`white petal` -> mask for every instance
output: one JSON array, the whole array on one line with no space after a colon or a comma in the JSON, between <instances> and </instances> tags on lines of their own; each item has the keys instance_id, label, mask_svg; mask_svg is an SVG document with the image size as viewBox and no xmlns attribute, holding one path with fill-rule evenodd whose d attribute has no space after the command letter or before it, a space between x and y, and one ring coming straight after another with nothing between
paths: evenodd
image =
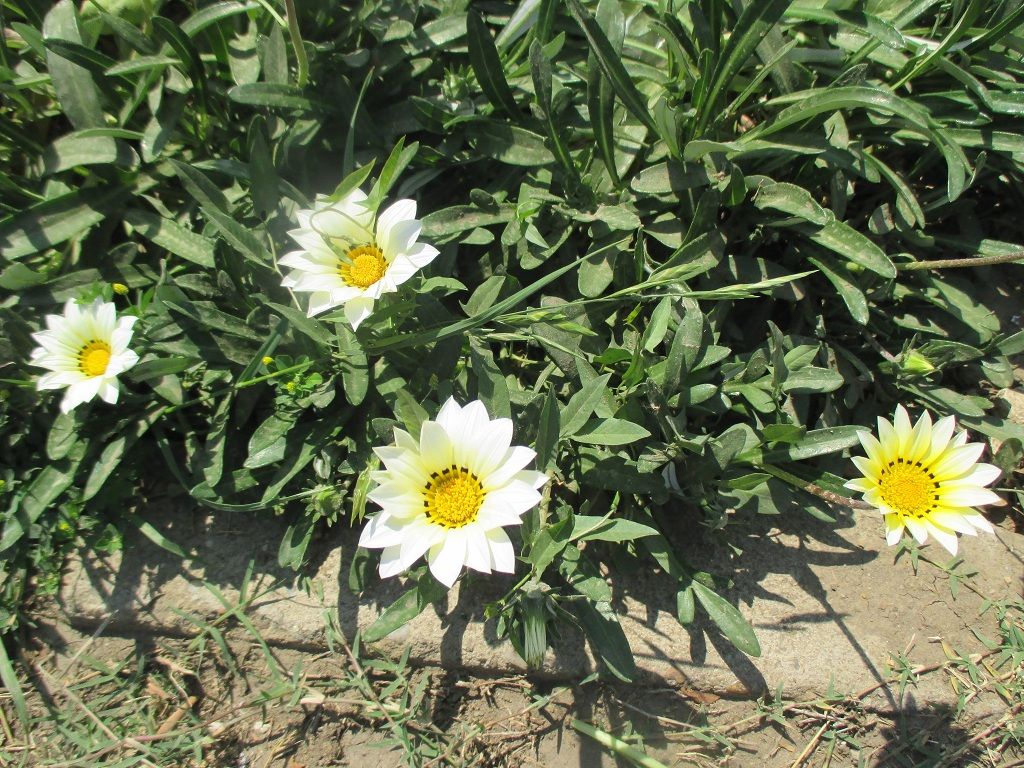
<instances>
[{"instance_id":1,"label":"white petal","mask_svg":"<svg viewBox=\"0 0 1024 768\"><path fill-rule=\"evenodd\" d=\"M902 537L904 526L898 515L891 514L884 517L886 532L886 539L887 545L892 546L896 545Z\"/></svg>"},{"instance_id":2,"label":"white petal","mask_svg":"<svg viewBox=\"0 0 1024 768\"><path fill-rule=\"evenodd\" d=\"M36 383L37 390L48 390L61 388L73 385L84 378L83 374L77 371L57 371L40 375Z\"/></svg>"},{"instance_id":3,"label":"white petal","mask_svg":"<svg viewBox=\"0 0 1024 768\"><path fill-rule=\"evenodd\" d=\"M908 461L913 462L924 458L930 450L932 443L932 424L930 415L926 410L919 418L908 440L905 457Z\"/></svg>"},{"instance_id":4,"label":"white petal","mask_svg":"<svg viewBox=\"0 0 1024 768\"><path fill-rule=\"evenodd\" d=\"M380 548L398 546L402 543L406 526L400 521L395 520L388 514L383 512L375 515L368 519L365 526L360 535L359 545L368 548Z\"/></svg>"},{"instance_id":5,"label":"white petal","mask_svg":"<svg viewBox=\"0 0 1024 768\"><path fill-rule=\"evenodd\" d=\"M435 544L444 538L444 531L440 526L423 523L410 526L406 536L401 545L401 561L403 570L407 570Z\"/></svg>"},{"instance_id":6,"label":"white petal","mask_svg":"<svg viewBox=\"0 0 1024 768\"><path fill-rule=\"evenodd\" d=\"M492 569L499 572L514 573L516 568L515 552L512 544L504 530L499 528L488 531L485 535L490 545L492 561Z\"/></svg>"},{"instance_id":7,"label":"white petal","mask_svg":"<svg viewBox=\"0 0 1024 768\"><path fill-rule=\"evenodd\" d=\"M501 505L521 515L541 502L541 497L540 493L528 484L518 481L511 481L510 483L500 488L487 493L485 502L490 502L494 505Z\"/></svg>"},{"instance_id":8,"label":"white petal","mask_svg":"<svg viewBox=\"0 0 1024 768\"><path fill-rule=\"evenodd\" d=\"M866 457L852 456L851 459L852 461L865 478L869 478L877 483L880 476L881 466L878 461Z\"/></svg>"},{"instance_id":9,"label":"white petal","mask_svg":"<svg viewBox=\"0 0 1024 768\"><path fill-rule=\"evenodd\" d=\"M954 507L971 507L996 503L1000 500L999 496L986 488L974 487L955 487L950 488L944 485L939 490L942 504Z\"/></svg>"},{"instance_id":10,"label":"white petal","mask_svg":"<svg viewBox=\"0 0 1024 768\"><path fill-rule=\"evenodd\" d=\"M450 397L442 406L436 418L437 423L441 425L449 435L460 429L462 408L457 402L454 397Z\"/></svg>"},{"instance_id":11,"label":"white petal","mask_svg":"<svg viewBox=\"0 0 1024 768\"><path fill-rule=\"evenodd\" d=\"M958 485L962 485L987 486L999 478L1002 472L998 467L989 464L981 463L975 466L968 474L963 477L959 478L954 482Z\"/></svg>"},{"instance_id":12,"label":"white petal","mask_svg":"<svg viewBox=\"0 0 1024 768\"><path fill-rule=\"evenodd\" d=\"M378 219L376 229L376 240L378 245L390 262L400 253L405 251L414 242L420 231L422 225L415 219L416 211L416 202L410 199L402 199L394 203L383 212Z\"/></svg>"},{"instance_id":13,"label":"white petal","mask_svg":"<svg viewBox=\"0 0 1024 768\"><path fill-rule=\"evenodd\" d=\"M521 446L513 446L507 452L496 469L486 476L485 491L503 486L536 457L536 452L529 448Z\"/></svg>"},{"instance_id":14,"label":"white petal","mask_svg":"<svg viewBox=\"0 0 1024 768\"><path fill-rule=\"evenodd\" d=\"M307 316L311 318L315 316L323 313L340 305L343 302L334 301L329 292L318 292L310 294L310 301Z\"/></svg>"},{"instance_id":15,"label":"white petal","mask_svg":"<svg viewBox=\"0 0 1024 768\"><path fill-rule=\"evenodd\" d=\"M439 582L450 588L459 576L466 560L466 535L458 529L447 531L444 541L431 547L428 553L428 560L430 571Z\"/></svg>"},{"instance_id":16,"label":"white petal","mask_svg":"<svg viewBox=\"0 0 1024 768\"><path fill-rule=\"evenodd\" d=\"M994 529L990 522L981 514L971 509L970 511L963 514L963 519L969 523L977 530L991 534L995 533Z\"/></svg>"},{"instance_id":17,"label":"white petal","mask_svg":"<svg viewBox=\"0 0 1024 768\"><path fill-rule=\"evenodd\" d=\"M345 312L346 318L352 326L354 330L371 314L374 304L373 299L365 296L359 296L347 301L345 305Z\"/></svg>"},{"instance_id":18,"label":"white petal","mask_svg":"<svg viewBox=\"0 0 1024 768\"><path fill-rule=\"evenodd\" d=\"M466 543L467 548L465 561L466 567L485 573L491 573L491 550L485 532L475 528L471 529L467 526Z\"/></svg>"},{"instance_id":19,"label":"white petal","mask_svg":"<svg viewBox=\"0 0 1024 768\"><path fill-rule=\"evenodd\" d=\"M851 490L862 492L866 492L877 486L877 482L867 478L856 478L845 483L843 486Z\"/></svg>"},{"instance_id":20,"label":"white petal","mask_svg":"<svg viewBox=\"0 0 1024 768\"><path fill-rule=\"evenodd\" d=\"M932 429L932 443L931 450L925 462L931 464L945 451L955 428L955 418L952 416L946 416L935 423Z\"/></svg>"},{"instance_id":21,"label":"white petal","mask_svg":"<svg viewBox=\"0 0 1024 768\"><path fill-rule=\"evenodd\" d=\"M429 421L424 421L421 427L420 442L419 446L421 458L425 466L433 467L439 469L451 465L454 461L451 441L448 433L436 422Z\"/></svg>"},{"instance_id":22,"label":"white petal","mask_svg":"<svg viewBox=\"0 0 1024 768\"><path fill-rule=\"evenodd\" d=\"M99 385L97 384L98 377L84 378L68 387L60 406L63 413L68 413L80 404L88 401L94 398L97 394Z\"/></svg>"},{"instance_id":23,"label":"white petal","mask_svg":"<svg viewBox=\"0 0 1024 768\"><path fill-rule=\"evenodd\" d=\"M383 578L387 578L399 575L407 569L403 562L400 553L402 549L398 546L385 547L381 554L379 566L379 575Z\"/></svg>"},{"instance_id":24,"label":"white petal","mask_svg":"<svg viewBox=\"0 0 1024 768\"><path fill-rule=\"evenodd\" d=\"M907 410L901 404L897 406L894 416L893 426L898 442L900 455L906 456L911 442L913 429Z\"/></svg>"},{"instance_id":25,"label":"white petal","mask_svg":"<svg viewBox=\"0 0 1024 768\"><path fill-rule=\"evenodd\" d=\"M929 521L926 524L928 529L931 534L951 555L956 555L958 543L955 532Z\"/></svg>"},{"instance_id":26,"label":"white petal","mask_svg":"<svg viewBox=\"0 0 1024 768\"><path fill-rule=\"evenodd\" d=\"M979 458L984 449L984 443L973 443L952 448L940 457L932 467L932 471L940 482L956 479L970 471Z\"/></svg>"},{"instance_id":27,"label":"white petal","mask_svg":"<svg viewBox=\"0 0 1024 768\"><path fill-rule=\"evenodd\" d=\"M903 522L906 527L915 538L919 544L923 544L927 540L928 530L924 524L915 518L907 516L903 518Z\"/></svg>"},{"instance_id":28,"label":"white petal","mask_svg":"<svg viewBox=\"0 0 1024 768\"><path fill-rule=\"evenodd\" d=\"M961 512L955 510L940 508L929 513L929 519L936 524L948 529L969 535L975 535L976 533L974 528Z\"/></svg>"},{"instance_id":29,"label":"white petal","mask_svg":"<svg viewBox=\"0 0 1024 768\"><path fill-rule=\"evenodd\" d=\"M118 401L119 389L117 380L112 378L108 379L104 377L96 377L104 379L98 390L99 397L104 401L110 404L114 404Z\"/></svg>"}]
</instances>

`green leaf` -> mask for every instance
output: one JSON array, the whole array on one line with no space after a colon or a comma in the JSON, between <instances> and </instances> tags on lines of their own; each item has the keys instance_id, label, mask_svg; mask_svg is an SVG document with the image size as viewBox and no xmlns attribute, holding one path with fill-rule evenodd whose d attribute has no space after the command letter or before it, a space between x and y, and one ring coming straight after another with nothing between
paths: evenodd
<instances>
[{"instance_id":1,"label":"green leaf","mask_svg":"<svg viewBox=\"0 0 1024 768\"><path fill-rule=\"evenodd\" d=\"M298 570L301 566L317 522L316 518L306 517L288 526L282 538L278 552L278 564L282 567Z\"/></svg>"},{"instance_id":2,"label":"green leaf","mask_svg":"<svg viewBox=\"0 0 1024 768\"><path fill-rule=\"evenodd\" d=\"M260 7L259 3L247 2L243 3L226 1L227 2L216 2L197 11L181 22L181 30L187 35L192 38L196 37L201 31L223 19L252 11Z\"/></svg>"},{"instance_id":3,"label":"green leaf","mask_svg":"<svg viewBox=\"0 0 1024 768\"><path fill-rule=\"evenodd\" d=\"M560 437L565 438L573 435L583 427L605 397L608 382L612 374L606 374L585 383L579 392L575 393L561 412L560 417L561 426Z\"/></svg>"},{"instance_id":4,"label":"green leaf","mask_svg":"<svg viewBox=\"0 0 1024 768\"><path fill-rule=\"evenodd\" d=\"M467 128L467 136L473 143L477 152L509 165L529 167L533 167L549 164L553 158L552 153L545 144L544 139L541 135L517 126L482 119L472 122Z\"/></svg>"},{"instance_id":5,"label":"green leaf","mask_svg":"<svg viewBox=\"0 0 1024 768\"><path fill-rule=\"evenodd\" d=\"M305 90L289 84L264 82L238 84L229 89L227 93L229 99L239 104L303 111L323 111L328 107L324 102L306 95Z\"/></svg>"},{"instance_id":6,"label":"green leaf","mask_svg":"<svg viewBox=\"0 0 1024 768\"><path fill-rule=\"evenodd\" d=\"M536 461L536 468L543 473L556 457L556 448L560 431L560 419L557 399L553 388L549 388L545 397L540 416L535 448L537 454Z\"/></svg>"},{"instance_id":7,"label":"green leaf","mask_svg":"<svg viewBox=\"0 0 1024 768\"><path fill-rule=\"evenodd\" d=\"M471 9L467 15L467 39L470 64L485 95L494 106L513 116L518 115L518 108L505 76L498 53L487 27L479 13Z\"/></svg>"},{"instance_id":8,"label":"green leaf","mask_svg":"<svg viewBox=\"0 0 1024 768\"><path fill-rule=\"evenodd\" d=\"M582 628L595 654L615 677L629 683L636 677L637 671L630 646L614 611L608 603L593 603L584 599L573 606Z\"/></svg>"},{"instance_id":9,"label":"green leaf","mask_svg":"<svg viewBox=\"0 0 1024 768\"><path fill-rule=\"evenodd\" d=\"M823 393L835 391L845 383L841 374L831 369L810 366L791 372L783 383L783 391L793 394Z\"/></svg>"},{"instance_id":10,"label":"green leaf","mask_svg":"<svg viewBox=\"0 0 1024 768\"><path fill-rule=\"evenodd\" d=\"M715 110L721 97L747 64L750 56L782 16L793 0L760 0L747 4L732 30L725 47L717 58L713 76L706 92L697 102L697 136L702 136L706 127L711 124L716 116Z\"/></svg>"},{"instance_id":11,"label":"green leaf","mask_svg":"<svg viewBox=\"0 0 1024 768\"><path fill-rule=\"evenodd\" d=\"M569 536L571 532L570 517L567 517L541 529L531 544L528 559L537 575L541 576L547 568L566 547L569 542Z\"/></svg>"},{"instance_id":12,"label":"green leaf","mask_svg":"<svg viewBox=\"0 0 1024 768\"><path fill-rule=\"evenodd\" d=\"M243 465L246 469L255 469L279 462L284 458L287 444L286 438L288 433L296 423L295 414L271 413L253 432L249 440L247 457Z\"/></svg>"},{"instance_id":13,"label":"green leaf","mask_svg":"<svg viewBox=\"0 0 1024 768\"><path fill-rule=\"evenodd\" d=\"M736 607L714 592L695 580L691 582L691 587L697 599L708 615L735 647L748 655L755 657L760 656L761 650L756 636L753 629Z\"/></svg>"},{"instance_id":14,"label":"green leaf","mask_svg":"<svg viewBox=\"0 0 1024 768\"><path fill-rule=\"evenodd\" d=\"M48 70L63 113L77 130L105 126L105 121L101 106L100 93L89 71L52 51L48 51L46 57ZM61 0L47 12L42 29L44 39L62 40L82 44L74 2L70 0Z\"/></svg>"},{"instance_id":15,"label":"green leaf","mask_svg":"<svg viewBox=\"0 0 1024 768\"><path fill-rule=\"evenodd\" d=\"M130 225L142 236L173 254L210 270L215 267L214 253L215 245L213 241L194 232L182 225L153 213L137 209L128 209L122 214L125 221Z\"/></svg>"},{"instance_id":16,"label":"green leaf","mask_svg":"<svg viewBox=\"0 0 1024 768\"><path fill-rule=\"evenodd\" d=\"M370 378L368 358L353 330L343 323L338 323L338 330L339 349L343 356L342 369L342 381L344 386L346 400L353 406L360 405L364 400L368 391Z\"/></svg>"},{"instance_id":17,"label":"green leaf","mask_svg":"<svg viewBox=\"0 0 1024 768\"><path fill-rule=\"evenodd\" d=\"M583 7L579 0L567 0L570 11L579 24L603 72L628 111L654 134L658 135L658 130L645 100L634 84L632 78L626 70L619 56L598 23Z\"/></svg>"},{"instance_id":18,"label":"green leaf","mask_svg":"<svg viewBox=\"0 0 1024 768\"><path fill-rule=\"evenodd\" d=\"M47 436L46 449L46 456L52 461L58 461L66 457L73 447L78 439L78 421L73 413L60 413L54 418Z\"/></svg>"},{"instance_id":19,"label":"green leaf","mask_svg":"<svg viewBox=\"0 0 1024 768\"><path fill-rule=\"evenodd\" d=\"M225 240L252 262L264 268L269 268L264 247L250 229L245 228L227 213L223 196L200 171L181 162L170 160L172 167L188 191L196 198L204 214L222 235Z\"/></svg>"},{"instance_id":20,"label":"green leaf","mask_svg":"<svg viewBox=\"0 0 1024 768\"><path fill-rule=\"evenodd\" d=\"M82 500L87 501L92 498L100 491L107 480L120 464L126 450L130 449L138 440L141 436L147 432L155 419L159 417L159 410L140 420L131 428L127 427L111 441L107 443L97 460L93 463L82 492Z\"/></svg>"},{"instance_id":21,"label":"green leaf","mask_svg":"<svg viewBox=\"0 0 1024 768\"><path fill-rule=\"evenodd\" d=\"M396 393L395 414L415 441L419 439L421 427L424 421L429 420L429 415L425 410L406 389L399 389Z\"/></svg>"},{"instance_id":22,"label":"green leaf","mask_svg":"<svg viewBox=\"0 0 1024 768\"><path fill-rule=\"evenodd\" d=\"M127 195L127 190L119 186L95 186L76 190L60 196L34 204L0 221L0 255L8 259L16 259L51 248L81 233L105 219L108 211L116 207Z\"/></svg>"},{"instance_id":23,"label":"green leaf","mask_svg":"<svg viewBox=\"0 0 1024 768\"><path fill-rule=\"evenodd\" d=\"M863 427L848 425L808 431L799 442L766 450L756 449L746 450L738 456L736 460L759 464L769 464L788 461L798 461L840 451L858 444L858 432L865 431Z\"/></svg>"},{"instance_id":24,"label":"green leaf","mask_svg":"<svg viewBox=\"0 0 1024 768\"><path fill-rule=\"evenodd\" d=\"M404 136L396 144L384 165L368 196L368 204L370 208L376 210L401 175L416 156L420 145L415 142L406 147Z\"/></svg>"},{"instance_id":25,"label":"green leaf","mask_svg":"<svg viewBox=\"0 0 1024 768\"><path fill-rule=\"evenodd\" d=\"M4 643L0 643L0 681L10 697L24 732L28 733L32 727L32 721L30 720L23 692L17 675L9 657Z\"/></svg>"},{"instance_id":26,"label":"green leaf","mask_svg":"<svg viewBox=\"0 0 1024 768\"><path fill-rule=\"evenodd\" d=\"M52 175L78 166L101 165L114 165L124 167L131 167L139 164L138 155L126 144L111 137L83 137L70 134L55 140L46 150L42 156L42 170L44 175Z\"/></svg>"},{"instance_id":27,"label":"green leaf","mask_svg":"<svg viewBox=\"0 0 1024 768\"><path fill-rule=\"evenodd\" d=\"M758 185L753 200L755 206L759 209L772 208L803 219L811 223L823 226L836 218L831 211L827 211L818 204L807 190L794 184L784 183L766 182Z\"/></svg>"},{"instance_id":28,"label":"green leaf","mask_svg":"<svg viewBox=\"0 0 1024 768\"><path fill-rule=\"evenodd\" d=\"M431 576L427 575L420 578L416 585L407 591L397 600L386 608L373 624L362 633L362 639L366 642L377 642L405 625L425 610L428 605L444 598L449 591Z\"/></svg>"},{"instance_id":29,"label":"green leaf","mask_svg":"<svg viewBox=\"0 0 1024 768\"><path fill-rule=\"evenodd\" d=\"M189 556L187 552L156 529L152 524L140 518L131 511L121 510L120 515L134 524L139 532L155 544L165 550L183 559Z\"/></svg>"},{"instance_id":30,"label":"green leaf","mask_svg":"<svg viewBox=\"0 0 1024 768\"><path fill-rule=\"evenodd\" d=\"M489 348L476 339L472 339L470 343L470 360L476 380L478 397L486 406L489 414L493 417L511 418L510 398L508 384L494 360L492 352Z\"/></svg>"},{"instance_id":31,"label":"green leaf","mask_svg":"<svg viewBox=\"0 0 1024 768\"><path fill-rule=\"evenodd\" d=\"M157 15L150 19L154 32L167 43L175 52L181 61L186 65L185 72L192 80L194 85L198 88L200 96L205 104L207 87L205 72L198 52L192 42L176 23L164 17Z\"/></svg>"},{"instance_id":32,"label":"green leaf","mask_svg":"<svg viewBox=\"0 0 1024 768\"><path fill-rule=\"evenodd\" d=\"M818 230L807 233L809 238L818 244L844 257L885 278L896 278L896 269L892 262L882 249L864 235L843 222L834 219Z\"/></svg>"},{"instance_id":33,"label":"green leaf","mask_svg":"<svg viewBox=\"0 0 1024 768\"><path fill-rule=\"evenodd\" d=\"M570 541L578 540L583 541L595 540L615 542L630 541L640 538L658 535L658 531L651 527L635 521L621 518L609 518L600 516L576 515L572 518L573 524Z\"/></svg>"},{"instance_id":34,"label":"green leaf","mask_svg":"<svg viewBox=\"0 0 1024 768\"><path fill-rule=\"evenodd\" d=\"M569 436L575 441L581 443L608 446L614 446L628 444L650 436L650 432L643 427L630 421L617 418L595 419L589 421L578 431Z\"/></svg>"},{"instance_id":35,"label":"green leaf","mask_svg":"<svg viewBox=\"0 0 1024 768\"><path fill-rule=\"evenodd\" d=\"M869 309L866 296L855 283L851 275L845 270L835 265L828 263L822 258L808 257L808 261L820 270L836 289L850 313L852 318L860 325L867 325L869 318Z\"/></svg>"}]
</instances>

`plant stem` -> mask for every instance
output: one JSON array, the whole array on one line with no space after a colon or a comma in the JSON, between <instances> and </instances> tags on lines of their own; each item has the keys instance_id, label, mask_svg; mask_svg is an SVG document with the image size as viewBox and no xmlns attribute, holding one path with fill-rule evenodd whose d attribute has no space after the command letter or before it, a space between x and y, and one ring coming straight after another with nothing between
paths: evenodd
<instances>
[{"instance_id":1,"label":"plant stem","mask_svg":"<svg viewBox=\"0 0 1024 768\"><path fill-rule=\"evenodd\" d=\"M796 487L820 498L832 504L842 506L856 510L865 510L874 509L871 505L865 502L836 494L777 467L767 464L758 464L757 466L767 473Z\"/></svg>"},{"instance_id":2,"label":"plant stem","mask_svg":"<svg viewBox=\"0 0 1024 768\"><path fill-rule=\"evenodd\" d=\"M179 404L164 407L158 415L166 415L202 402L210 398L227 392L246 388L262 382L276 378L286 374L305 369L312 365L313 361L308 361L238 383L230 385Z\"/></svg>"},{"instance_id":3,"label":"plant stem","mask_svg":"<svg viewBox=\"0 0 1024 768\"><path fill-rule=\"evenodd\" d=\"M930 269L943 269L988 266L1024 260L1024 251L1014 253L990 256L978 256L963 258L956 258L914 262L897 265L898 271L916 271Z\"/></svg>"}]
</instances>

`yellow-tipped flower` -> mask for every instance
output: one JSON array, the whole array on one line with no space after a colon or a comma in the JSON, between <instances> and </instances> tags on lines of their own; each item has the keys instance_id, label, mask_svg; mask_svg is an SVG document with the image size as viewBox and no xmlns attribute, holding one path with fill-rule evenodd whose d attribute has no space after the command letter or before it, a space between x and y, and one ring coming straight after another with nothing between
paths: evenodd
<instances>
[{"instance_id":1,"label":"yellow-tipped flower","mask_svg":"<svg viewBox=\"0 0 1024 768\"><path fill-rule=\"evenodd\" d=\"M37 379L37 390L68 388L60 407L65 414L76 406L97 396L109 403L116 403L119 391L118 376L138 362L138 355L129 348L133 326L137 319L133 316L117 317L114 304L97 299L92 304L79 306L73 301L67 301L63 315L50 315L46 316L47 330L34 333L33 338L41 345L31 352L31 364L50 370Z\"/></svg>"},{"instance_id":2,"label":"yellow-tipped flower","mask_svg":"<svg viewBox=\"0 0 1024 768\"><path fill-rule=\"evenodd\" d=\"M112 284L112 289L115 294L123 296L127 295L129 293L129 289L127 285L120 283L116 282Z\"/></svg>"},{"instance_id":3,"label":"yellow-tipped flower","mask_svg":"<svg viewBox=\"0 0 1024 768\"><path fill-rule=\"evenodd\" d=\"M930 534L953 555L957 550L957 533L976 535L977 531L994 532L992 526L974 507L999 502L999 497L986 487L1000 476L999 468L978 461L984 449L983 443L968 443L966 431L953 436L956 421L950 415L933 424L927 411L912 426L906 409L900 404L896 409L893 424L884 418L878 418L878 438L866 431L858 434L866 456L852 458L863 476L845 484L848 489L863 492L865 501L878 509L884 516L887 543L894 546L900 539L905 527L919 543L924 543Z\"/></svg>"},{"instance_id":4,"label":"yellow-tipped flower","mask_svg":"<svg viewBox=\"0 0 1024 768\"><path fill-rule=\"evenodd\" d=\"M513 546L503 527L520 524L522 515L541 501L540 489L548 479L544 474L524 468L537 456L531 448L511 445L514 424L507 418L490 419L482 402L474 401L462 407L450 398L441 409L436 421L424 421L418 442L402 429L394 429L396 445L374 449L387 468L372 475L379 485L368 496L383 509L369 519L358 542L362 547L383 549L379 569L381 577L394 576L410 568L424 554L436 580L451 588L464 566L487 573L494 571L513 573L516 561Z\"/></svg>"}]
</instances>

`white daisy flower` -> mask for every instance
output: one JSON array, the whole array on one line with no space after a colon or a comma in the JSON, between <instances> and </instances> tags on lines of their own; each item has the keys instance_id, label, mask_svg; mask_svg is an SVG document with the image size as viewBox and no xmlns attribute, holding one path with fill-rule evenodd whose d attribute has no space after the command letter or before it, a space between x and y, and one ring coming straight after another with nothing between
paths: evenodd
<instances>
[{"instance_id":1,"label":"white daisy flower","mask_svg":"<svg viewBox=\"0 0 1024 768\"><path fill-rule=\"evenodd\" d=\"M48 369L37 381L37 390L68 388L60 406L63 413L69 413L76 406L97 396L109 403L116 403L119 392L117 376L135 365L139 358L136 353L128 348L132 337L132 328L137 319L134 315L117 318L115 304L96 299L91 305L78 305L72 300L65 305L64 315L46 315L47 330L31 334L40 346L31 352L31 364Z\"/></svg>"},{"instance_id":2,"label":"white daisy flower","mask_svg":"<svg viewBox=\"0 0 1024 768\"><path fill-rule=\"evenodd\" d=\"M503 527L520 524L522 515L541 501L540 489L548 479L543 473L524 469L537 455L531 448L511 445L514 424L507 418L489 419L484 403L475 400L462 408L451 398L441 408L436 421L424 421L418 443L405 431L395 428L395 446L374 448L386 468L373 474L378 486L368 497L383 508L369 520L360 537L360 546L383 549L379 570L382 577L394 576L408 569L425 553L434 578L451 588L464 566L487 573L494 571L512 573L515 569L515 551Z\"/></svg>"},{"instance_id":3,"label":"white daisy flower","mask_svg":"<svg viewBox=\"0 0 1024 768\"><path fill-rule=\"evenodd\" d=\"M852 457L863 476L845 484L848 489L863 492L865 501L878 509L884 516L887 544L893 545L900 541L904 527L922 544L931 535L953 555L957 550L957 533L976 535L977 531L994 532L990 523L973 507L998 502L1001 498L985 487L997 479L1001 472L996 466L978 462L985 445L981 443L967 443L967 432L961 432L954 437L955 419L950 415L933 424L927 410L912 427L907 410L900 404L896 409L893 424L884 418L878 418L878 439L866 431L858 434L867 457Z\"/></svg>"},{"instance_id":4,"label":"white daisy flower","mask_svg":"<svg viewBox=\"0 0 1024 768\"><path fill-rule=\"evenodd\" d=\"M367 196L357 188L336 203L321 195L313 209L299 211L297 217L300 227L289 233L303 249L286 254L279 263L294 270L282 280L282 285L296 291L311 293L308 314L312 317L343 304L346 318L355 330L370 314L376 300L386 293L396 292L399 286L432 261L439 253L434 247L417 241L422 225L416 218L416 202L409 199L398 200L375 219L375 212L367 205Z\"/></svg>"}]
</instances>

